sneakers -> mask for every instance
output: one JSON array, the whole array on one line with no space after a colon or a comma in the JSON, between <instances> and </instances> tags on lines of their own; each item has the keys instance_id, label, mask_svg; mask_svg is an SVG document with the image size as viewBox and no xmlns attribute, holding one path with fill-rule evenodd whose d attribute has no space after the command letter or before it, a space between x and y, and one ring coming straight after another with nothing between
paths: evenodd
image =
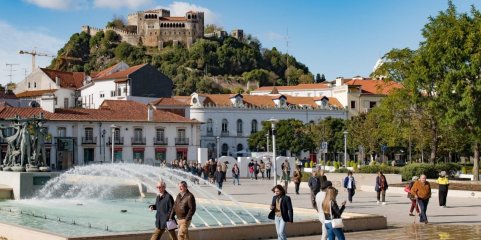
<instances>
[{"instance_id":1,"label":"sneakers","mask_svg":"<svg viewBox=\"0 0 481 240\"><path fill-rule=\"evenodd\" d=\"M409 213L409 216L416 216L412 213Z\"/></svg>"},{"instance_id":2,"label":"sneakers","mask_svg":"<svg viewBox=\"0 0 481 240\"><path fill-rule=\"evenodd\" d=\"M386 205L386 202L382 202L382 205Z\"/></svg>"}]
</instances>

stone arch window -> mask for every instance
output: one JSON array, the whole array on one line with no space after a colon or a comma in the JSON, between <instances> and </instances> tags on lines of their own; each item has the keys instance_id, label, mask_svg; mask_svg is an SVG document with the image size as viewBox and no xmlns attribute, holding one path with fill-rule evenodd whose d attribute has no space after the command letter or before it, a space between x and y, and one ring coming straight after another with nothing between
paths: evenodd
<instances>
[{"instance_id":1,"label":"stone arch window","mask_svg":"<svg viewBox=\"0 0 481 240\"><path fill-rule=\"evenodd\" d=\"M191 19L191 15L190 14L186 16L188 17L186 18Z\"/></svg>"},{"instance_id":2,"label":"stone arch window","mask_svg":"<svg viewBox=\"0 0 481 240\"><path fill-rule=\"evenodd\" d=\"M182 28L186 27L185 26L184 22L183 24L182 22Z\"/></svg>"},{"instance_id":3,"label":"stone arch window","mask_svg":"<svg viewBox=\"0 0 481 240\"><path fill-rule=\"evenodd\" d=\"M197 15L194 14L193 17L193 19L197 19Z\"/></svg>"},{"instance_id":4,"label":"stone arch window","mask_svg":"<svg viewBox=\"0 0 481 240\"><path fill-rule=\"evenodd\" d=\"M223 133L228 133L228 121L227 119L223 119L222 122L221 126L222 132Z\"/></svg>"},{"instance_id":5,"label":"stone arch window","mask_svg":"<svg viewBox=\"0 0 481 240\"><path fill-rule=\"evenodd\" d=\"M243 132L243 121L240 119L238 119L237 122L237 132L238 134L242 134Z\"/></svg>"},{"instance_id":6,"label":"stone arch window","mask_svg":"<svg viewBox=\"0 0 481 240\"><path fill-rule=\"evenodd\" d=\"M223 156L227 156L228 154L229 147L228 144L224 143L223 145L222 143L222 149L221 147L222 152L221 155Z\"/></svg>"},{"instance_id":7,"label":"stone arch window","mask_svg":"<svg viewBox=\"0 0 481 240\"><path fill-rule=\"evenodd\" d=\"M258 123L256 119L253 119L251 122L251 133L256 133L258 130Z\"/></svg>"},{"instance_id":8,"label":"stone arch window","mask_svg":"<svg viewBox=\"0 0 481 240\"><path fill-rule=\"evenodd\" d=\"M240 142L237 146L237 151L242 151L244 149L242 144Z\"/></svg>"},{"instance_id":9,"label":"stone arch window","mask_svg":"<svg viewBox=\"0 0 481 240\"><path fill-rule=\"evenodd\" d=\"M206 129L208 135L212 135L213 133L213 120L210 118L207 120Z\"/></svg>"},{"instance_id":10,"label":"stone arch window","mask_svg":"<svg viewBox=\"0 0 481 240\"><path fill-rule=\"evenodd\" d=\"M162 29L164 27L164 23L161 23L160 26Z\"/></svg>"}]
</instances>

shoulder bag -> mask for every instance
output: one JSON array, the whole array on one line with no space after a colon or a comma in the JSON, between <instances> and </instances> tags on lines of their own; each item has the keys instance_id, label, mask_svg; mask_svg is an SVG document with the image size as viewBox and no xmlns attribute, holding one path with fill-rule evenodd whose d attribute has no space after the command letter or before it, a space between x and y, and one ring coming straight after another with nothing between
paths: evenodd
<instances>
[{"instance_id":1,"label":"shoulder bag","mask_svg":"<svg viewBox=\"0 0 481 240\"><path fill-rule=\"evenodd\" d=\"M330 212L332 228L342 228L344 227L343 223L342 218L333 218L332 211L332 202L331 200L330 208Z\"/></svg>"},{"instance_id":2,"label":"shoulder bag","mask_svg":"<svg viewBox=\"0 0 481 240\"><path fill-rule=\"evenodd\" d=\"M167 230L173 230L177 229L177 221L176 223L175 219L171 219L169 220L168 220L166 224Z\"/></svg>"}]
</instances>

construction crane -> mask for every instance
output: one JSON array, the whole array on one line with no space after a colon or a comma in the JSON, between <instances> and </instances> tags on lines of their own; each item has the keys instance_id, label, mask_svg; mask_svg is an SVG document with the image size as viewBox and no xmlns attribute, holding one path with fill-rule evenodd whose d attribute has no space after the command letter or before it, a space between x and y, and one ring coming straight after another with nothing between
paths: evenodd
<instances>
[{"instance_id":1,"label":"construction crane","mask_svg":"<svg viewBox=\"0 0 481 240\"><path fill-rule=\"evenodd\" d=\"M20 49L19 54L30 54L32 57L32 72L33 72L36 66L36 56L43 56L50 57L54 58L55 56L45 53L43 53L37 52L35 48L31 51L27 51L21 50Z\"/></svg>"}]
</instances>

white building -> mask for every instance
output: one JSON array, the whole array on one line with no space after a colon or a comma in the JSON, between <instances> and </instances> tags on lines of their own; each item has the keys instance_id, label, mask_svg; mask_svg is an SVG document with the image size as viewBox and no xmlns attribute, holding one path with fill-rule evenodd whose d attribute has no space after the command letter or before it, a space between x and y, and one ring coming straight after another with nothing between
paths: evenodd
<instances>
[{"instance_id":1,"label":"white building","mask_svg":"<svg viewBox=\"0 0 481 240\"><path fill-rule=\"evenodd\" d=\"M337 99L324 97L295 97L283 95L265 96L257 96L236 94L232 95L226 94L199 94L195 93L188 97L175 97L169 100L163 99L152 103L157 109L161 109L167 111L172 111L177 105L179 109L184 109L189 105L188 114L190 118L198 120L204 124L200 127L201 137L200 147L208 148L208 154L210 158L215 158L217 153L217 146L221 147L219 150L221 156L240 156L240 153L248 151L248 147L247 140L251 134L259 131L262 127L262 122L273 118L281 120L284 119L297 119L305 123L316 122L328 117L339 118L347 118L346 113L342 108Z\"/></svg>"},{"instance_id":2,"label":"white building","mask_svg":"<svg viewBox=\"0 0 481 240\"><path fill-rule=\"evenodd\" d=\"M25 100L34 101L39 104L43 94L48 93L54 94L55 108L71 108L76 106L76 101L79 94L77 89L82 86L83 82L87 77L83 72L66 72L42 68L37 68L21 82L17 83L14 92L18 99Z\"/></svg>"},{"instance_id":3,"label":"white building","mask_svg":"<svg viewBox=\"0 0 481 240\"><path fill-rule=\"evenodd\" d=\"M263 95L282 94L294 96L315 97L320 97L324 96L329 97L333 97L339 100L341 106L349 110L349 116L355 116L363 112L367 112L374 107L378 105L380 101L394 89L403 87L398 83L392 81L380 80L359 77L355 77L351 79L338 78L332 82L313 84L301 84L294 86L261 87L251 92L251 95Z\"/></svg>"},{"instance_id":4,"label":"white building","mask_svg":"<svg viewBox=\"0 0 481 240\"><path fill-rule=\"evenodd\" d=\"M46 120L45 126L51 138L47 140L47 162L53 169L64 170L76 165L81 165L93 163L112 162L112 140L113 138L114 161L133 162L148 164L160 163L161 160L171 161L175 159L197 160L197 149L200 144L200 121L193 120L168 112L156 109L151 106L132 101L120 101L108 100L103 103L99 109L54 109L53 96L43 96L43 108L28 108L0 106L0 121L5 127L10 124L9 118L13 118L17 115L21 118L28 118L42 115ZM2 160L5 155L7 146L2 138L1 144ZM9 135L8 131L4 131L4 135Z\"/></svg>"}]
</instances>

